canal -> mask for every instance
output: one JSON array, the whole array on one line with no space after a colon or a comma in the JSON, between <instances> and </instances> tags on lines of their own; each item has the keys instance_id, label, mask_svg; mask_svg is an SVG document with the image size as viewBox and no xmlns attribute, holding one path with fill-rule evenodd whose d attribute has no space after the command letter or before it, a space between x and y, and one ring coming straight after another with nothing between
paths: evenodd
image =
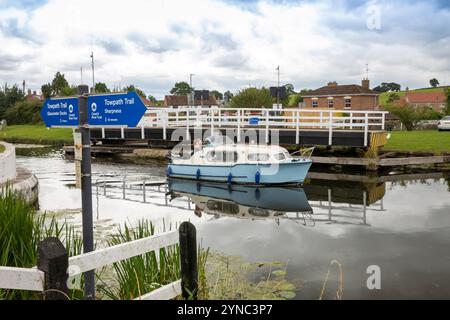
<instances>
[{"instance_id":1,"label":"canal","mask_svg":"<svg viewBox=\"0 0 450 320\"><path fill-rule=\"evenodd\" d=\"M121 164L100 160L93 160L93 207L96 239L101 239L124 223L134 224L141 219L149 219L161 231L188 219L197 226L202 247L239 261L243 264L261 267L276 261L284 266L285 276L295 287L295 299L319 299L325 279L328 278L322 295L323 299L335 299L337 291L345 299L437 299L450 299L450 180L447 174L435 173L402 175L388 174L381 177L369 177L360 175L317 172L313 169L308 180L302 188L266 188L234 187L230 189L225 186L174 181L169 184L154 185L150 182L165 180L165 164L158 162L142 165ZM57 151L39 156L18 156L18 165L30 169L39 178L39 202L40 210L64 219L81 229L81 201L80 190L75 188L74 164ZM380 288L370 290L367 284L369 266L380 267ZM248 281L258 281L271 275L271 267L263 272L254 272ZM147 183L144 193L143 180ZM124 192L123 179L126 187Z\"/></svg>"}]
</instances>

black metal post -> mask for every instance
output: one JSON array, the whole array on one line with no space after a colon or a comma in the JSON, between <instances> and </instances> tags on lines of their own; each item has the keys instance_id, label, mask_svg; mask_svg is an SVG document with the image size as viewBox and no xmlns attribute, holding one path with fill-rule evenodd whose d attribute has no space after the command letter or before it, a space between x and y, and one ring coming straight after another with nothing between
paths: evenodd
<instances>
[{"instance_id":1,"label":"black metal post","mask_svg":"<svg viewBox=\"0 0 450 320\"><path fill-rule=\"evenodd\" d=\"M183 222L180 226L179 231L180 249L181 271L181 279L182 295L184 299L190 299L197 300L198 296L198 277L197 254L196 229L192 223L188 222Z\"/></svg>"},{"instance_id":2,"label":"black metal post","mask_svg":"<svg viewBox=\"0 0 450 320\"><path fill-rule=\"evenodd\" d=\"M81 178L82 212L83 244L84 253L93 251L93 223L92 200L91 158L90 141L90 131L88 123L88 99L89 87L86 85L80 85L78 87L79 121L79 129L81 133L82 147ZM93 270L84 273L85 288L84 286L85 299L91 300L95 299L95 274Z\"/></svg>"},{"instance_id":3,"label":"black metal post","mask_svg":"<svg viewBox=\"0 0 450 320\"><path fill-rule=\"evenodd\" d=\"M67 282L68 276L67 272L68 264L68 254L65 248L59 239L55 237L51 237L45 239L38 244L38 255L37 268L45 273L44 295L44 299L49 300L68 300L68 291Z\"/></svg>"}]
</instances>

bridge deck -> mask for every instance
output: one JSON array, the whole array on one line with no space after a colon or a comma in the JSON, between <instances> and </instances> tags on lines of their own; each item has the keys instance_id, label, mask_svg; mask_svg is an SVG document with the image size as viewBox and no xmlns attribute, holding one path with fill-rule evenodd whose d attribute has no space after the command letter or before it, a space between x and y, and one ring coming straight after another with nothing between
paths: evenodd
<instances>
[{"instance_id":1,"label":"bridge deck","mask_svg":"<svg viewBox=\"0 0 450 320\"><path fill-rule=\"evenodd\" d=\"M295 129L286 128L282 129L271 129L268 138L270 143L277 143L281 145L326 145L356 147L365 147L365 132L362 130L334 130L331 139L331 145L329 130L311 129L301 129L298 133L298 137ZM104 128L106 129L94 128L91 129L91 138L95 141L102 141L106 142L145 141L151 144L160 144L164 142L169 146L176 144L181 138L177 137L176 128L169 128L151 127L149 128ZM266 129L255 129L254 133L250 134L244 129L241 130L241 142L250 142L250 140L255 140L255 135L258 142L265 142ZM215 128L214 131L219 131L223 134L226 134L236 141L237 134L236 129L224 128ZM374 137L381 135L385 135L385 131L368 131L367 146L371 146L374 142ZM194 138L198 136L204 138L208 134L206 131L211 129L203 128L194 133L194 129L189 129L190 136Z\"/></svg>"}]
</instances>

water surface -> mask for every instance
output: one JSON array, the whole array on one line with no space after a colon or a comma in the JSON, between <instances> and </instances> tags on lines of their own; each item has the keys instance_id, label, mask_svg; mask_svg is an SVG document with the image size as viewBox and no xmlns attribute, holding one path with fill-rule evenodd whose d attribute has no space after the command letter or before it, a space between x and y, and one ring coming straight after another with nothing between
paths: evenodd
<instances>
[{"instance_id":1,"label":"water surface","mask_svg":"<svg viewBox=\"0 0 450 320\"><path fill-rule=\"evenodd\" d=\"M414 175L371 177L311 172L309 181L300 189L260 189L217 186L206 184L186 183L146 187L145 202L142 182L165 180L165 166L160 163L142 166L93 161L93 182L99 182L93 189L95 236L100 239L124 222L134 223L143 218L152 220L159 229L188 220L197 225L202 246L234 256L239 256L249 262L280 260L287 263L287 277L300 284L296 292L296 299L318 299L331 260L337 260L343 267L343 298L348 299L408 299L425 298L450 299L450 178L442 173ZM39 204L41 210L58 214L77 226L81 227L80 190L75 188L74 164L56 153L49 156L19 157L18 164L32 170L39 179L40 187ZM375 264L381 268L381 290L369 290L366 285L367 267ZM334 265L331 270L324 297L333 299L338 286L339 274ZM123 200L123 178L127 187ZM106 197L103 183L106 179Z\"/></svg>"}]
</instances>

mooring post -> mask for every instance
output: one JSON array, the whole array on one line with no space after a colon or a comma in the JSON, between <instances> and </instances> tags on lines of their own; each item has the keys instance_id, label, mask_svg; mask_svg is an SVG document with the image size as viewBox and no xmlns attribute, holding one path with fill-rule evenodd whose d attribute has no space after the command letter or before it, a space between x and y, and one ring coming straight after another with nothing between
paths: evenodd
<instances>
[{"instance_id":1,"label":"mooring post","mask_svg":"<svg viewBox=\"0 0 450 320\"><path fill-rule=\"evenodd\" d=\"M81 180L82 206L82 219L83 241L83 250L85 254L94 250L93 231L92 193L91 162L90 130L88 122L88 97L89 87L85 85L78 86L79 120L79 126L81 134L82 146ZM95 277L94 270L84 272L85 285L84 289L85 299L91 300L95 299Z\"/></svg>"},{"instance_id":2,"label":"mooring post","mask_svg":"<svg viewBox=\"0 0 450 320\"><path fill-rule=\"evenodd\" d=\"M145 204L146 200L146 182L144 179L143 184L143 201Z\"/></svg>"},{"instance_id":3,"label":"mooring post","mask_svg":"<svg viewBox=\"0 0 450 320\"><path fill-rule=\"evenodd\" d=\"M45 300L68 300L68 291L67 282L68 276L67 272L68 264L68 254L65 248L59 239L55 237L50 237L45 239L38 244L37 261L37 268L45 273L44 293L43 294Z\"/></svg>"},{"instance_id":4,"label":"mooring post","mask_svg":"<svg viewBox=\"0 0 450 320\"><path fill-rule=\"evenodd\" d=\"M125 189L126 187L125 176L123 179L123 186L122 184L123 190L123 199L127 198L126 197L126 193L125 195L126 191Z\"/></svg>"},{"instance_id":5,"label":"mooring post","mask_svg":"<svg viewBox=\"0 0 450 320\"><path fill-rule=\"evenodd\" d=\"M181 272L181 281L182 295L184 299L190 299L197 300L198 296L198 277L197 254L196 229L192 223L184 221L180 226L179 230L180 250Z\"/></svg>"}]
</instances>

